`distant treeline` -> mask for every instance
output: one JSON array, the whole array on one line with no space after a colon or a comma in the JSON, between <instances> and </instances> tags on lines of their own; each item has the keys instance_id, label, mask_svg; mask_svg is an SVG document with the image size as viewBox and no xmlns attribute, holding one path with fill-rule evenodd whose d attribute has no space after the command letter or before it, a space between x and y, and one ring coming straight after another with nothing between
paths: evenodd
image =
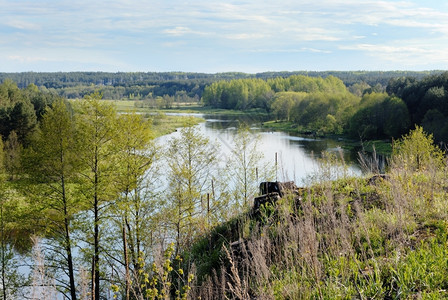
<instances>
[{"instance_id":1,"label":"distant treeline","mask_svg":"<svg viewBox=\"0 0 448 300\"><path fill-rule=\"evenodd\" d=\"M274 114L277 120L289 121L300 131L308 131L320 134L348 134L355 138L370 140L375 139L396 138L406 133L416 125L421 125L428 133L433 133L436 141L445 143L448 139L448 72L419 78L413 77L398 77L390 78L387 85L377 84L372 86L363 81L347 87L342 80L330 75L325 78L300 75L294 75L286 78L280 77L265 80L259 79L239 79L215 82L205 88L202 99L205 105L218 108L243 110L248 109L261 108Z\"/></svg>"},{"instance_id":2,"label":"distant treeline","mask_svg":"<svg viewBox=\"0 0 448 300\"><path fill-rule=\"evenodd\" d=\"M342 80L347 87L359 83L365 83L373 87L376 86L385 87L391 78L410 76L419 79L432 74L439 74L443 71L412 72L408 71L390 71L386 72L376 71L327 71L323 72L305 71L296 72L268 72L253 74L234 72L212 74L179 72L119 72L115 73L99 72L34 72L12 73L0 73L0 84L6 79L10 79L17 83L19 88L24 88L31 84L38 86L42 90L46 90L68 99L81 98L98 90L103 93L104 99L150 99L165 95L174 96L179 92L184 93L191 98L201 98L205 87L216 81L225 80L258 78L265 80L278 77L287 78L294 75L300 75L325 78L331 75Z\"/></svg>"},{"instance_id":3,"label":"distant treeline","mask_svg":"<svg viewBox=\"0 0 448 300\"><path fill-rule=\"evenodd\" d=\"M92 72L44 73L0 73L0 81L3 85L2 89L10 95L21 95L13 98L22 100L3 101L0 116L2 123L1 133L5 138L12 128L19 133L35 122L28 107L33 106L38 119L45 102L51 102L54 97L81 98L96 91L102 93L104 99L165 100L171 108L175 102L189 102L202 100L205 105L216 108L245 110L254 108L261 109L273 114L277 120L289 121L300 131L306 131L321 134L347 134L358 139L381 139L398 137L420 124L427 132L433 133L436 141L445 143L448 139L448 73L440 71L414 72L408 71L371 72L357 71L343 71L311 72L270 72L254 74L238 73L224 73L212 74L175 72L161 73L114 73ZM22 115L28 115L26 123L21 121ZM23 129L14 128L18 123Z\"/></svg>"}]
</instances>

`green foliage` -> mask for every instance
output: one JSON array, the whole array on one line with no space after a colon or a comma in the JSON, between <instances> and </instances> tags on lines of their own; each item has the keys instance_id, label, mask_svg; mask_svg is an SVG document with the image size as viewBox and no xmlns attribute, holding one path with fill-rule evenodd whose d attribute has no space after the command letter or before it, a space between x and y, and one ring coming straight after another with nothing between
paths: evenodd
<instances>
[{"instance_id":1,"label":"green foliage","mask_svg":"<svg viewBox=\"0 0 448 300\"><path fill-rule=\"evenodd\" d=\"M52 103L56 97L48 93L41 93L35 86L31 85L27 88L23 90L19 89L15 83L10 80L5 80L0 86L0 134L6 139L12 131L16 132L18 139L21 144L28 143L31 135L32 135L37 124L37 120L41 118L46 106Z\"/></svg>"},{"instance_id":2,"label":"green foliage","mask_svg":"<svg viewBox=\"0 0 448 300\"><path fill-rule=\"evenodd\" d=\"M389 82L388 93L391 95L395 95L401 98L407 106L410 116L411 124L423 125L428 132L433 133L437 142L444 141L448 138L448 130L446 126L446 119L448 116L448 93L446 92L448 88L448 72L443 73L426 77L420 80L416 80L412 78L398 78Z\"/></svg>"},{"instance_id":3,"label":"green foliage","mask_svg":"<svg viewBox=\"0 0 448 300\"><path fill-rule=\"evenodd\" d=\"M163 213L171 217L169 221L176 237L176 251L188 246L196 235L200 232L205 219L215 204L215 197L211 196L210 203L203 203L205 198L207 202L207 194L212 194L212 186L214 171L214 167L217 162L218 149L216 145L211 143L208 138L199 133L196 127L189 127L181 128L179 137L171 139L167 152L168 164L168 168L167 173L170 187L168 193L170 201L167 204L166 209Z\"/></svg>"},{"instance_id":4,"label":"green foliage","mask_svg":"<svg viewBox=\"0 0 448 300\"><path fill-rule=\"evenodd\" d=\"M277 119L289 121L291 117L292 110L295 105L301 101L306 97L307 93L303 92L279 92L274 96L274 101L271 106L272 112L276 115Z\"/></svg>"},{"instance_id":5,"label":"green foliage","mask_svg":"<svg viewBox=\"0 0 448 300\"><path fill-rule=\"evenodd\" d=\"M211 106L217 108L233 109L246 110L244 109L258 108L269 109L269 102L272 96L271 89L266 81L259 79L239 79L241 80L221 81L215 82L205 88L202 99L205 105Z\"/></svg>"},{"instance_id":6,"label":"green foliage","mask_svg":"<svg viewBox=\"0 0 448 300\"><path fill-rule=\"evenodd\" d=\"M439 141L446 141L448 137L448 114L443 114L437 109L429 109L426 113L423 119L421 124L425 131L433 134L434 140Z\"/></svg>"},{"instance_id":7,"label":"green foliage","mask_svg":"<svg viewBox=\"0 0 448 300\"><path fill-rule=\"evenodd\" d=\"M424 132L422 127L418 126L416 128L399 140L394 143L392 158L393 163L396 167L408 170L415 171L427 169L427 170L435 168L438 169L444 165L444 154L433 142L433 136Z\"/></svg>"},{"instance_id":8,"label":"green foliage","mask_svg":"<svg viewBox=\"0 0 448 300\"><path fill-rule=\"evenodd\" d=\"M406 105L404 103L401 99L395 97L391 97L386 94L370 93L372 94L365 94L362 99L360 104L360 108L349 121L349 132L351 136L369 140L390 137L398 137L408 131L410 125L409 116Z\"/></svg>"},{"instance_id":9,"label":"green foliage","mask_svg":"<svg viewBox=\"0 0 448 300\"><path fill-rule=\"evenodd\" d=\"M148 300L159 299L168 299L185 300L189 299L189 295L195 274L185 272L181 267L182 259L180 256L173 257L174 249L174 243L171 243L163 253L163 255L160 260L153 262L149 268L146 267L145 260L142 253L139 254L138 262L140 271L136 275L137 285L134 290L134 296L140 299ZM112 284L111 289L114 294L113 298L117 298L120 294L120 287L116 284Z\"/></svg>"},{"instance_id":10,"label":"green foliage","mask_svg":"<svg viewBox=\"0 0 448 300\"><path fill-rule=\"evenodd\" d=\"M235 211L240 211L248 207L249 201L257 194L259 182L272 180L274 176L274 166L262 163L263 157L263 153L260 151L258 143L260 137L250 132L248 127L243 125L238 130L234 138L230 156L227 161L227 181L229 186L228 190L232 196L232 203L239 208Z\"/></svg>"},{"instance_id":11,"label":"green foliage","mask_svg":"<svg viewBox=\"0 0 448 300\"><path fill-rule=\"evenodd\" d=\"M445 298L447 295L446 289L448 286L448 249L446 244L440 244L434 239L427 242L422 242L416 250L410 250L404 258L397 261L395 266L390 271L390 282L392 289L389 296L395 297L408 298L419 294L430 299L433 297L438 298Z\"/></svg>"}]
</instances>

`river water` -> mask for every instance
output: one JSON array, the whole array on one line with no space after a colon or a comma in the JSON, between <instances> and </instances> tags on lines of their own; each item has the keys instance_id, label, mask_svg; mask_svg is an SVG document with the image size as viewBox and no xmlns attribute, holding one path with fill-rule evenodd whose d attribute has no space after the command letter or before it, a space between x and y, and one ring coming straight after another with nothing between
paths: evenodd
<instances>
[{"instance_id":1,"label":"river water","mask_svg":"<svg viewBox=\"0 0 448 300\"><path fill-rule=\"evenodd\" d=\"M263 154L265 162L269 162L272 166L276 166L276 180L281 181L293 181L298 185L304 185L319 169L319 159L324 151L336 153L339 158L341 156L347 168L348 175L358 175L362 173L357 158L357 153L343 149L343 140L310 137L295 135L286 132L266 130L260 126L264 120L245 116L240 117L220 115L208 115L194 114L194 116L203 118L206 120L197 126L201 134L216 142L220 145L222 159L230 158L234 138L237 133L238 126L243 122L249 126L253 134L259 135L258 146L259 151ZM171 138L179 136L179 132L175 132L157 139L160 146L164 146Z\"/></svg>"},{"instance_id":2,"label":"river water","mask_svg":"<svg viewBox=\"0 0 448 300\"><path fill-rule=\"evenodd\" d=\"M277 156L276 180L281 181L293 181L299 186L306 184L311 176L320 169L318 161L323 151L332 152L342 156L347 168L348 175L358 175L362 173L358 163L356 153L345 150L341 148L344 142L340 140L317 138L294 135L280 131L272 131L261 128L263 120L254 118L216 115L188 114L198 117L204 118L205 122L196 125L200 133L210 139L210 141L218 143L220 147L220 156L222 163L231 157L231 151L234 137L237 133L238 126L243 122L249 126L252 133L259 136L258 145L258 149L264 156L264 161L269 163L274 167ZM177 131L170 134L158 138L157 143L162 149L167 146L169 141L173 138L179 137L181 132ZM166 183L166 174L161 173L158 179L161 183L162 189ZM30 274L30 269L27 267L20 267L19 272L24 275ZM33 263L26 257L22 258L25 265ZM75 258L79 256L78 250L74 249ZM57 294L57 299L63 299L62 294Z\"/></svg>"}]
</instances>

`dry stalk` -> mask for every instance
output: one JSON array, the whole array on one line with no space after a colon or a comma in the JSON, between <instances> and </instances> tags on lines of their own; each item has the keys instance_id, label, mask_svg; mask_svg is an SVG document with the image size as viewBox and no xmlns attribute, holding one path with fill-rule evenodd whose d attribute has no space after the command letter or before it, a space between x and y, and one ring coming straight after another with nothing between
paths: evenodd
<instances>
[{"instance_id":1,"label":"dry stalk","mask_svg":"<svg viewBox=\"0 0 448 300\"><path fill-rule=\"evenodd\" d=\"M233 295L232 299L249 299L248 290L247 291L247 286L244 281L242 281L239 275L239 273L234 263L234 259L233 258L226 247L224 246L223 245L223 249L230 264L230 273L228 273L229 276L233 284L231 282L227 282L229 289Z\"/></svg>"},{"instance_id":2,"label":"dry stalk","mask_svg":"<svg viewBox=\"0 0 448 300\"><path fill-rule=\"evenodd\" d=\"M31 300L50 300L57 299L57 291L55 285L54 280L47 275L46 271L44 254L43 254L39 238L35 237L31 237L34 244L33 251L33 259L35 266L32 276L32 283Z\"/></svg>"}]
</instances>

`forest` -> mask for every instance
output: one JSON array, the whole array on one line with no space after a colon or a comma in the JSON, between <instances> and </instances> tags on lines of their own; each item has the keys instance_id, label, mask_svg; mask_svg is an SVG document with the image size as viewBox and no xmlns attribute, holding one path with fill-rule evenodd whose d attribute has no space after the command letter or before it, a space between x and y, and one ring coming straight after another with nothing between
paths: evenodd
<instances>
[{"instance_id":1,"label":"forest","mask_svg":"<svg viewBox=\"0 0 448 300\"><path fill-rule=\"evenodd\" d=\"M404 77L392 78L385 87L379 84L372 87L365 82L356 83L348 87L339 79L331 75L325 78L300 75L294 75L286 78L280 77L265 80L257 79L239 79L215 82L205 88L202 99L205 105L222 108L244 110L257 108L266 110L274 115L277 120L288 122L300 132L312 132L319 135L324 134L344 134L359 140L388 139L399 138L417 125L423 126L426 131L433 134L436 142L446 142L448 138L447 108L448 100L446 93L448 86L448 73L429 76L419 80L413 77Z\"/></svg>"},{"instance_id":2,"label":"forest","mask_svg":"<svg viewBox=\"0 0 448 300\"><path fill-rule=\"evenodd\" d=\"M359 156L366 173L361 177L349 177L343 160L333 153L326 153L319 161L320 167L309 186L296 188L276 202L268 203L254 213L251 202L258 191L259 181L273 181L273 165L261 165L262 150L257 147L257 138L242 125L232 145L231 158L224 162L217 145L197 131L188 117L176 136L163 149L154 140L154 121L141 113L118 113L99 88L87 93L80 99L68 101L64 96L39 82L22 87L9 78L0 85L0 193L0 270L2 299L54 299L59 295L67 299L246 299L254 297L273 299L415 298L434 299L447 297L448 185L446 151L448 109L446 95L448 72L422 77L396 77L388 79L387 84L361 81L348 86L337 76L314 77L297 74L283 77L261 78L232 73L204 84L201 101L206 106L240 110L260 109L270 113L274 119L310 131L328 134L348 134L356 139L395 138L386 174L380 174L374 159Z\"/></svg>"},{"instance_id":3,"label":"forest","mask_svg":"<svg viewBox=\"0 0 448 300\"><path fill-rule=\"evenodd\" d=\"M393 139L399 137L413 128L415 124L423 126L426 131L433 134L436 142L446 141L448 137L446 98L447 74L441 71L413 72L408 71L366 72L359 71L345 72L340 71L312 72L268 72L255 74L235 73L225 73L209 74L173 72L167 73L112 73L96 72L40 73L29 72L21 73L0 73L0 82L11 80L21 89L34 89L47 97L62 97L68 99L80 99L95 92L100 92L104 99L125 99L136 101L136 107L173 108L186 103L200 104L214 108L235 109L243 111L259 109L272 115L273 119L289 124L292 131L317 135L343 134L357 140ZM42 105L37 103L45 100L33 100L35 105ZM2 136L8 133L2 130Z\"/></svg>"},{"instance_id":4,"label":"forest","mask_svg":"<svg viewBox=\"0 0 448 300\"><path fill-rule=\"evenodd\" d=\"M70 72L48 73L33 72L13 73L0 73L0 83L7 79L13 80L21 88L25 88L31 84L38 86L39 88L69 99L81 98L88 94L98 91L102 93L105 99L150 99L167 95L172 97L178 94L186 94L191 99L200 99L206 86L216 81L225 80L257 78L266 80L271 78L282 77L286 78L295 75L302 75L312 77L327 77L331 75L339 78L348 86L358 83L364 82L373 87L377 85L385 87L391 78L404 77L413 77L419 79L429 75L439 74L443 71L412 72L408 71L368 72L359 71L355 72L330 71L324 72L296 71L298 72L268 72L253 74L234 72L211 74L200 73L170 72L161 73L151 72L119 72L115 73L97 72Z\"/></svg>"},{"instance_id":5,"label":"forest","mask_svg":"<svg viewBox=\"0 0 448 300\"><path fill-rule=\"evenodd\" d=\"M162 293L164 289L148 288L149 283L158 286L154 281L148 282L150 274L158 274L160 283L172 269L170 262L154 265L162 248L177 257L192 245L194 239L246 207L257 185L256 179L267 180L269 169L260 164L252 136L243 128L234 145L232 160L221 162L218 146L199 133L188 117L178 139L171 140L165 150L155 143L152 121L144 115L135 113L119 114L112 103L103 101L99 92L87 95L84 99L70 102L57 96L39 97L40 93L31 87L20 89L11 81L5 81L0 87L5 139L0 142L1 178L0 229L1 233L0 262L3 299L53 299L60 294L69 299L102 299L118 289L133 299L144 297L150 299L153 292ZM193 277L189 266L177 282L185 288L178 297L187 297L189 284ZM45 103L42 113L38 104L35 109L32 103ZM239 189L227 187L232 180ZM161 177L170 184L165 190ZM176 271L180 274L184 272L180 266ZM257 178L254 170L259 167Z\"/></svg>"}]
</instances>

